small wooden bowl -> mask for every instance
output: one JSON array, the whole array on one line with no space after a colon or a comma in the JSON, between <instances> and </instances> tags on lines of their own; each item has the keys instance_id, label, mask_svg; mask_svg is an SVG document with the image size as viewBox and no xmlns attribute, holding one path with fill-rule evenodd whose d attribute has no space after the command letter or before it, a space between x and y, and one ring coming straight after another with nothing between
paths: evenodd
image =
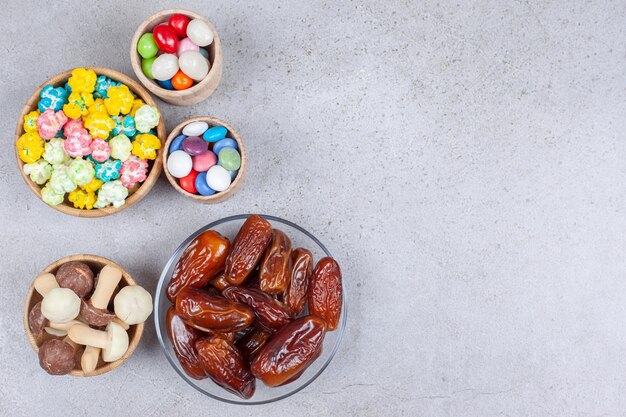
<instances>
[{"instance_id":1,"label":"small wooden bowl","mask_svg":"<svg viewBox=\"0 0 626 417\"><path fill-rule=\"evenodd\" d=\"M122 271L122 278L118 288L136 284L128 272L117 264L110 260L96 255L81 254L62 258L47 266L41 273L50 273L55 274L62 264L72 261L80 261L85 263L96 273L100 271L105 265L110 265L117 268ZM129 337L129 345L128 349L122 358L114 362L104 362L100 356L96 369L92 372L88 373L83 372L80 365L80 361L77 361L76 368L69 373L69 375L78 377L95 376L103 374L110 371L119 366L124 362L132 355L140 341L144 328L144 323L135 325L131 325L128 331ZM42 297L35 289L33 284L31 284L25 302L23 316L23 324L28 339L35 352L39 352L39 347L47 340L54 338L45 331L41 337L36 337L30 329L28 319L30 311L35 304L42 301ZM112 299L108 309L112 311Z\"/></svg>"},{"instance_id":2,"label":"small wooden bowl","mask_svg":"<svg viewBox=\"0 0 626 417\"><path fill-rule=\"evenodd\" d=\"M224 121L210 116L195 116L177 125L170 133L164 146L162 154L162 164L165 168L164 171L169 182L178 192L189 198L202 203L211 204L222 202L231 196L241 187L246 171L247 157L243 141L231 125ZM234 139L237 143L239 152L241 157L241 166L237 175L227 190L208 196L204 196L190 193L181 188L177 179L172 176L167 169L167 159L169 155L169 148L172 140L181 134L184 127L188 124L197 121L202 121L208 123L209 127L218 126L223 126L228 130L227 137Z\"/></svg>"},{"instance_id":3,"label":"small wooden bowl","mask_svg":"<svg viewBox=\"0 0 626 417\"><path fill-rule=\"evenodd\" d=\"M142 22L137 29L131 41L130 51L131 63L136 76L145 87L165 102L175 105L186 106L198 103L208 98L216 90L222 75L222 50L220 38L213 24L206 18L192 11L181 9L166 9L152 15ZM200 19L206 22L214 34L214 42L208 46L209 60L211 67L208 74L202 81L185 90L169 90L161 87L157 82L146 77L141 68L141 57L137 51L137 44L142 34L151 32L159 24L167 22L172 14L183 14L192 19Z\"/></svg>"},{"instance_id":4,"label":"small wooden bowl","mask_svg":"<svg viewBox=\"0 0 626 417\"><path fill-rule=\"evenodd\" d=\"M86 218L102 217L119 212L133 205L145 197L159 177L162 167L160 155L162 148L157 153L157 157L151 164L148 176L144 182L137 188L129 191L125 204L118 208L112 206L100 209L85 210L76 208L66 199L59 205L51 207L63 213L77 217ZM25 105L20 115L15 132L15 144L23 132L24 116L37 108L40 93L44 86L51 84L55 86L63 86L71 75L72 70L68 70L54 76L39 86L31 96ZM104 75L114 80L124 83L147 104L156 107L158 107L148 92L138 83L124 74L110 69L97 67L85 67L94 71L99 75ZM16 159L21 176L34 194L43 202L41 195L42 186L34 183L24 171L23 167L25 163L19 158L17 147L14 145ZM160 121L156 129L159 138L162 144L166 134L164 118L162 113Z\"/></svg>"}]
</instances>

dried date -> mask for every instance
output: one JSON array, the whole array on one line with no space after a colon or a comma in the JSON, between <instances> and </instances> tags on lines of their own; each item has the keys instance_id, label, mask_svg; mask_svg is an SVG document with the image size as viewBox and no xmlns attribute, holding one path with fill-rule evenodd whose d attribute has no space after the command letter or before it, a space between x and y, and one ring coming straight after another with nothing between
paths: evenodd
<instances>
[{"instance_id":1,"label":"dried date","mask_svg":"<svg viewBox=\"0 0 626 417\"><path fill-rule=\"evenodd\" d=\"M233 242L232 249L226 260L225 271L225 278L230 284L237 285L243 284L259 262L272 237L272 228L269 222L257 215L251 215L243 224Z\"/></svg>"},{"instance_id":2,"label":"dried date","mask_svg":"<svg viewBox=\"0 0 626 417\"><path fill-rule=\"evenodd\" d=\"M277 229L274 229L272 239L270 244L266 251L260 266L259 275L259 289L270 294L282 294L288 287L291 276L291 242L285 233Z\"/></svg>"},{"instance_id":3,"label":"dried date","mask_svg":"<svg viewBox=\"0 0 626 417\"><path fill-rule=\"evenodd\" d=\"M309 312L323 319L326 323L326 330L331 331L337 327L341 313L342 305L342 277L339 265L335 260L329 257L325 257L320 259L314 269L311 279L308 298L309 306Z\"/></svg>"},{"instance_id":4,"label":"dried date","mask_svg":"<svg viewBox=\"0 0 626 417\"><path fill-rule=\"evenodd\" d=\"M247 328L254 320L254 312L246 305L223 298L212 295L206 291L199 289L189 287L182 290L176 298L176 310L185 321L197 328L212 332L235 332Z\"/></svg>"},{"instance_id":5,"label":"dried date","mask_svg":"<svg viewBox=\"0 0 626 417\"><path fill-rule=\"evenodd\" d=\"M307 296L310 279L313 269L313 259L312 254L308 249L298 248L293 250L291 255L292 261L291 277L288 289L284 293L283 301L296 315L301 313L304 309L307 301Z\"/></svg>"},{"instance_id":6,"label":"dried date","mask_svg":"<svg viewBox=\"0 0 626 417\"><path fill-rule=\"evenodd\" d=\"M174 307L170 307L166 316L166 323L167 333L171 342L176 355L181 365L187 374L193 378L198 379L203 379L208 376L201 362L195 347L195 343L204 335L201 332L187 325L176 312Z\"/></svg>"},{"instance_id":7,"label":"dried date","mask_svg":"<svg viewBox=\"0 0 626 417\"><path fill-rule=\"evenodd\" d=\"M226 298L235 302L244 304L250 307L253 311L259 323L269 329L278 329L289 322L294 316L292 311L285 305L271 296L258 289L242 287L237 287L233 286L225 289L221 294Z\"/></svg>"}]
</instances>

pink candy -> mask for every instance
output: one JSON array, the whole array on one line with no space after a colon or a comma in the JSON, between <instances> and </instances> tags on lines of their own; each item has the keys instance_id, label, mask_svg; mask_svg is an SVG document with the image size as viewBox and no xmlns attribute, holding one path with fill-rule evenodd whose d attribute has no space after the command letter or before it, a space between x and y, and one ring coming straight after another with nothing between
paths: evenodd
<instances>
[{"instance_id":1,"label":"pink candy","mask_svg":"<svg viewBox=\"0 0 626 417\"><path fill-rule=\"evenodd\" d=\"M179 41L178 45L177 54L179 57L183 52L190 51L199 51L199 46L196 45L187 37Z\"/></svg>"},{"instance_id":2,"label":"pink candy","mask_svg":"<svg viewBox=\"0 0 626 417\"><path fill-rule=\"evenodd\" d=\"M148 165L147 161L132 154L127 160L123 162L120 172L120 179L122 183L126 188L130 188L134 187L136 183L143 182L147 177Z\"/></svg>"},{"instance_id":3,"label":"pink candy","mask_svg":"<svg viewBox=\"0 0 626 417\"><path fill-rule=\"evenodd\" d=\"M192 157L193 163L193 170L200 172L206 171L217 163L217 158L215 154L211 151L207 151L203 153Z\"/></svg>"},{"instance_id":4,"label":"pink candy","mask_svg":"<svg viewBox=\"0 0 626 417\"><path fill-rule=\"evenodd\" d=\"M64 133L65 137L69 137L73 131L82 130L84 129L83 121L80 119L71 119L65 124L64 129Z\"/></svg>"},{"instance_id":5,"label":"pink candy","mask_svg":"<svg viewBox=\"0 0 626 417\"><path fill-rule=\"evenodd\" d=\"M68 135L64 142L64 147L66 151L71 157L75 158L85 156L90 154L91 150L90 146L92 142L92 138L89 134L86 129L75 129L70 132L69 137Z\"/></svg>"},{"instance_id":6,"label":"pink candy","mask_svg":"<svg viewBox=\"0 0 626 417\"><path fill-rule=\"evenodd\" d=\"M48 140L54 138L68 120L67 116L61 110L55 113L53 109L47 109L38 117L36 123L38 127L38 131L40 136L44 139Z\"/></svg>"},{"instance_id":7,"label":"pink candy","mask_svg":"<svg viewBox=\"0 0 626 417\"><path fill-rule=\"evenodd\" d=\"M109 157L111 153L110 147L108 143L104 140L99 138L96 138L91 142L90 147L91 156L94 160L98 162L102 162L106 161Z\"/></svg>"}]
</instances>

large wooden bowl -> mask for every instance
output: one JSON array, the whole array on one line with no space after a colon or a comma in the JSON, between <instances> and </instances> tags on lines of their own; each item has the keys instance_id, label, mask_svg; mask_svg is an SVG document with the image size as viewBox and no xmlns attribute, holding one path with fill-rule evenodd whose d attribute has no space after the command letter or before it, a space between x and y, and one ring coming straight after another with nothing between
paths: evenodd
<instances>
[{"instance_id":1,"label":"large wooden bowl","mask_svg":"<svg viewBox=\"0 0 626 417\"><path fill-rule=\"evenodd\" d=\"M171 185L181 194L195 201L208 204L212 204L222 202L234 194L242 185L246 171L247 157L243 141L239 135L230 124L220 119L208 116L195 116L177 125L170 133L164 146L162 157L162 163L164 167L167 167L167 159L169 155L169 148L172 140L181 134L184 127L191 122L200 121L208 123L209 127L222 126L226 128L228 132L226 137L234 139L237 143L241 159L241 166L235 178L227 190L208 196L204 196L187 192L180 186L177 179L170 174L167 168L163 169L167 178Z\"/></svg>"},{"instance_id":2,"label":"large wooden bowl","mask_svg":"<svg viewBox=\"0 0 626 417\"><path fill-rule=\"evenodd\" d=\"M176 105L184 106L196 104L208 98L216 89L220 81L222 73L222 50L220 38L213 24L206 18L192 11L181 9L166 9L151 15L139 25L131 41L130 52L131 63L136 76L145 87L165 102ZM151 32L157 24L166 23L172 14L183 14L192 19L200 19L207 23L214 36L214 42L208 46L210 69L208 75L200 82L185 90L169 90L161 87L157 82L146 77L141 68L141 57L137 51L137 44L141 36L145 33Z\"/></svg>"},{"instance_id":3,"label":"large wooden bowl","mask_svg":"<svg viewBox=\"0 0 626 417\"><path fill-rule=\"evenodd\" d=\"M60 259L49 265L40 272L56 274L61 265L71 261L81 261L88 265L96 275L105 265L110 265L117 268L122 271L122 278L118 287L120 288L130 285L137 285L127 271L111 260L95 255L82 254L70 256ZM108 372L119 366L123 363L132 355L140 341L144 328L144 323L135 325L131 325L128 330L129 338L129 347L123 357L113 362L105 362L100 358L95 370L89 373L82 372L79 360L76 366L69 374L76 377L95 376ZM42 301L42 297L35 289L32 283L25 300L23 315L23 325L28 339L35 352L39 352L39 347L47 340L54 338L45 331L41 337L36 337L30 329L28 320L29 312L36 303ZM111 300L108 310L113 311L112 307L113 301Z\"/></svg>"},{"instance_id":4,"label":"large wooden bowl","mask_svg":"<svg viewBox=\"0 0 626 417\"><path fill-rule=\"evenodd\" d=\"M75 208L66 198L61 204L51 207L63 213L78 217L88 218L101 217L119 212L133 205L145 197L159 177L162 167L162 162L160 155L164 148L157 151L157 158L150 162L149 174L145 181L136 188L129 191L125 204L118 208L112 206L100 209L85 210ZM72 70L68 70L54 76L39 86L31 96L25 105L20 115L15 132L15 143L24 132L23 128L24 116L37 108L40 93L44 86L51 84L55 86L63 86L71 75ZM116 81L120 81L125 84L140 98L147 104L157 107L155 102L147 91L138 83L124 74L110 69L97 67L85 67L94 71L99 75L104 75ZM24 173L23 167L25 163L19 158L17 147L14 146L17 163L22 177L30 189L42 202L41 191L43 187L33 182L28 175ZM161 114L160 122L155 131L162 144L167 136L163 114Z\"/></svg>"}]
</instances>

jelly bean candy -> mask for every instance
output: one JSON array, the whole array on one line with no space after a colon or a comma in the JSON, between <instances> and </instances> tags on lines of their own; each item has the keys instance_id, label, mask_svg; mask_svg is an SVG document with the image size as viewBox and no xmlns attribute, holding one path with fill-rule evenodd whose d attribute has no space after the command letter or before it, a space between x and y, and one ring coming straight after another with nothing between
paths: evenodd
<instances>
[{"instance_id":1,"label":"jelly bean candy","mask_svg":"<svg viewBox=\"0 0 626 417\"><path fill-rule=\"evenodd\" d=\"M125 202L125 200L128 195L128 190L119 180L115 180L104 184L99 191L97 200L93 207L98 208L103 208L107 207L112 204L116 208L121 207Z\"/></svg>"},{"instance_id":2,"label":"jelly bean candy","mask_svg":"<svg viewBox=\"0 0 626 417\"><path fill-rule=\"evenodd\" d=\"M96 98L98 99L95 99L92 105L88 107L88 111L87 115L97 112L106 113L108 112L104 103L104 99L100 98Z\"/></svg>"},{"instance_id":3,"label":"jelly bean candy","mask_svg":"<svg viewBox=\"0 0 626 417\"><path fill-rule=\"evenodd\" d=\"M136 133L135 122L134 118L130 114L125 116L117 116L113 118L115 122L115 126L112 131L112 135L115 136L122 133L129 137L133 137Z\"/></svg>"},{"instance_id":4,"label":"jelly bean candy","mask_svg":"<svg viewBox=\"0 0 626 417\"><path fill-rule=\"evenodd\" d=\"M93 208L96 201L96 196L94 192L77 189L68 194L68 200L73 203L74 207L80 209L85 209L90 210Z\"/></svg>"},{"instance_id":5,"label":"jelly bean candy","mask_svg":"<svg viewBox=\"0 0 626 417\"><path fill-rule=\"evenodd\" d=\"M146 77L150 79L154 79L154 76L152 72L152 68L155 61L157 57L155 55L154 57L145 59L142 59L141 63L142 71Z\"/></svg>"},{"instance_id":6,"label":"jelly bean candy","mask_svg":"<svg viewBox=\"0 0 626 417\"><path fill-rule=\"evenodd\" d=\"M127 136L123 134L119 134L113 138L109 141L109 145L111 150L111 157L119 160L124 161L130 157L133 146L130 140Z\"/></svg>"},{"instance_id":7,"label":"jelly bean candy","mask_svg":"<svg viewBox=\"0 0 626 417\"><path fill-rule=\"evenodd\" d=\"M65 140L58 138L53 138L45 144L43 156L43 159L49 163L49 164L54 165L66 163L70 159L70 155L65 151L64 144Z\"/></svg>"},{"instance_id":8,"label":"jelly bean candy","mask_svg":"<svg viewBox=\"0 0 626 417\"><path fill-rule=\"evenodd\" d=\"M40 159L44 151L44 141L36 131L30 131L21 135L16 143L18 150L18 154L21 160L26 163L33 163Z\"/></svg>"},{"instance_id":9,"label":"jelly bean candy","mask_svg":"<svg viewBox=\"0 0 626 417\"><path fill-rule=\"evenodd\" d=\"M89 130L90 134L95 138L96 137L106 139L109 137L109 133L113 128L115 126L115 122L110 117L107 113L101 112L92 112L94 113L89 113L84 122L85 127Z\"/></svg>"},{"instance_id":10,"label":"jelly bean candy","mask_svg":"<svg viewBox=\"0 0 626 417\"><path fill-rule=\"evenodd\" d=\"M67 193L72 191L76 188L76 184L73 180L70 174L70 170L68 166L63 164L54 165L52 174L48 184L54 192L58 194L62 194Z\"/></svg>"},{"instance_id":11,"label":"jelly bean candy","mask_svg":"<svg viewBox=\"0 0 626 417\"><path fill-rule=\"evenodd\" d=\"M52 166L46 161L41 159L31 164L25 164L23 168L25 174L29 175L31 180L37 184L42 185L46 183L49 179L52 173Z\"/></svg>"},{"instance_id":12,"label":"jelly bean candy","mask_svg":"<svg viewBox=\"0 0 626 417\"><path fill-rule=\"evenodd\" d=\"M81 186L80 188L86 191L90 192L94 192L100 189L101 187L104 183L100 180L94 176L94 178L87 184Z\"/></svg>"},{"instance_id":13,"label":"jelly bean candy","mask_svg":"<svg viewBox=\"0 0 626 417\"><path fill-rule=\"evenodd\" d=\"M143 58L151 58L157 55L158 51L158 48L153 36L152 33L144 33L139 39L137 45L137 51L141 56Z\"/></svg>"},{"instance_id":14,"label":"jelly bean candy","mask_svg":"<svg viewBox=\"0 0 626 417\"><path fill-rule=\"evenodd\" d=\"M163 23L158 25L154 28L152 32L154 40L158 48L164 52L172 54L176 52L178 48L179 41L175 31L167 23Z\"/></svg>"},{"instance_id":15,"label":"jelly bean candy","mask_svg":"<svg viewBox=\"0 0 626 417\"><path fill-rule=\"evenodd\" d=\"M200 48L192 42L189 38L185 37L179 41L179 45L177 51L177 55L180 57L181 54L189 50L195 51L199 51Z\"/></svg>"},{"instance_id":16,"label":"jelly bean candy","mask_svg":"<svg viewBox=\"0 0 626 417\"><path fill-rule=\"evenodd\" d=\"M34 110L24 116L24 122L23 127L26 132L38 130L38 127L36 123L37 119L40 115L40 111L38 110Z\"/></svg>"},{"instance_id":17,"label":"jelly bean candy","mask_svg":"<svg viewBox=\"0 0 626 417\"><path fill-rule=\"evenodd\" d=\"M171 15L168 21L168 25L170 26L178 37L181 38L186 36L187 27L190 21L190 18L180 13L175 14Z\"/></svg>"},{"instance_id":18,"label":"jelly bean candy","mask_svg":"<svg viewBox=\"0 0 626 417\"><path fill-rule=\"evenodd\" d=\"M38 104L38 108L40 112L44 112L46 110L51 109L55 111L60 111L65 103L67 102L68 94L66 90L62 87L55 88L51 85L45 85L40 93L40 100Z\"/></svg>"},{"instance_id":19,"label":"jelly bean candy","mask_svg":"<svg viewBox=\"0 0 626 417\"><path fill-rule=\"evenodd\" d=\"M174 75L175 76L171 79L171 83L174 89L179 90L184 90L191 87L193 84L193 79L180 70Z\"/></svg>"},{"instance_id":20,"label":"jelly bean candy","mask_svg":"<svg viewBox=\"0 0 626 417\"><path fill-rule=\"evenodd\" d=\"M159 138L154 135L150 134L138 134L133 142L132 153L140 158L154 160L157 155L156 150L161 149L161 144Z\"/></svg>"},{"instance_id":21,"label":"jelly bean candy","mask_svg":"<svg viewBox=\"0 0 626 417\"><path fill-rule=\"evenodd\" d=\"M75 158L79 158L83 156L89 155L91 151L90 147L92 140L92 138L84 128L79 130L73 130L68 137L64 140L64 149L71 157Z\"/></svg>"},{"instance_id":22,"label":"jelly bean candy","mask_svg":"<svg viewBox=\"0 0 626 417\"><path fill-rule=\"evenodd\" d=\"M49 184L41 189L41 196L43 201L49 205L55 206L63 202L65 193L57 193Z\"/></svg>"},{"instance_id":23,"label":"jelly bean candy","mask_svg":"<svg viewBox=\"0 0 626 417\"><path fill-rule=\"evenodd\" d=\"M81 92L73 92L68 98L68 102L63 107L63 112L69 117L73 119L77 119L88 114L90 105L91 107L94 103L94 99L91 93Z\"/></svg>"},{"instance_id":24,"label":"jelly bean candy","mask_svg":"<svg viewBox=\"0 0 626 417\"><path fill-rule=\"evenodd\" d=\"M99 162L103 162L107 160L111 154L109 143L102 139L98 138L93 140L90 146L90 155L94 161Z\"/></svg>"},{"instance_id":25,"label":"jelly bean candy","mask_svg":"<svg viewBox=\"0 0 626 417\"><path fill-rule=\"evenodd\" d=\"M134 119L137 110L142 107L145 103L142 99L136 98L133 102L133 103L130 114Z\"/></svg>"},{"instance_id":26,"label":"jelly bean candy","mask_svg":"<svg viewBox=\"0 0 626 417\"><path fill-rule=\"evenodd\" d=\"M148 105L144 105L136 111L135 118L136 129L142 133L146 133L159 124L160 116L159 112L155 107Z\"/></svg>"},{"instance_id":27,"label":"jelly bean candy","mask_svg":"<svg viewBox=\"0 0 626 417\"><path fill-rule=\"evenodd\" d=\"M122 84L120 85L109 88L108 93L108 98L104 99L104 103L109 114L113 116L118 116L120 113L124 115L130 113L134 101L134 97L127 85Z\"/></svg>"},{"instance_id":28,"label":"jelly bean candy","mask_svg":"<svg viewBox=\"0 0 626 417\"><path fill-rule=\"evenodd\" d=\"M99 179L106 183L107 182L118 179L120 174L119 171L120 171L122 162L119 160L112 160L110 159L105 162L96 164L95 171L95 176Z\"/></svg>"},{"instance_id":29,"label":"jelly bean candy","mask_svg":"<svg viewBox=\"0 0 626 417\"><path fill-rule=\"evenodd\" d=\"M175 88L173 84L173 78L171 79L166 80L160 81L162 80L157 80L157 82L161 87L166 89L169 90L174 90Z\"/></svg>"},{"instance_id":30,"label":"jelly bean candy","mask_svg":"<svg viewBox=\"0 0 626 417\"><path fill-rule=\"evenodd\" d=\"M79 186L81 185L85 185L91 182L94 177L95 173L94 165L90 161L82 159L75 159L69 164L68 168L70 177L75 184Z\"/></svg>"},{"instance_id":31,"label":"jelly bean candy","mask_svg":"<svg viewBox=\"0 0 626 417\"><path fill-rule=\"evenodd\" d=\"M55 113L53 109L48 109L41 114L38 118L36 122L38 129L39 135L44 139L52 139L60 131L63 126L68 120L67 116L61 110Z\"/></svg>"},{"instance_id":32,"label":"jelly bean candy","mask_svg":"<svg viewBox=\"0 0 626 417\"><path fill-rule=\"evenodd\" d=\"M95 87L94 98L108 98L108 91L110 87L114 86L118 86L122 83L116 82L109 78L103 75L98 76L96 82Z\"/></svg>"},{"instance_id":33,"label":"jelly bean candy","mask_svg":"<svg viewBox=\"0 0 626 417\"><path fill-rule=\"evenodd\" d=\"M70 78L68 80L68 85L70 86L72 93L80 92L91 93L94 91L95 86L97 78L96 73L92 70L88 70L84 68L77 68L72 71Z\"/></svg>"},{"instance_id":34,"label":"jelly bean candy","mask_svg":"<svg viewBox=\"0 0 626 417\"><path fill-rule=\"evenodd\" d=\"M132 188L138 183L144 182L147 177L148 165L147 161L136 156L130 156L122 165L120 172L120 179L123 185L127 188Z\"/></svg>"}]
</instances>

